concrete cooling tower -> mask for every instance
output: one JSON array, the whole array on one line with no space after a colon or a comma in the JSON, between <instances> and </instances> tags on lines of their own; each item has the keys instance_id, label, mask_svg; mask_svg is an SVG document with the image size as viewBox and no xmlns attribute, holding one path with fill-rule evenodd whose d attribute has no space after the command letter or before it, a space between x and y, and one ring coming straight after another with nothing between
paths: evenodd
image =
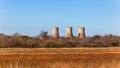
<instances>
[{"instance_id":1,"label":"concrete cooling tower","mask_svg":"<svg viewBox=\"0 0 120 68\"><path fill-rule=\"evenodd\" d=\"M58 27L54 27L52 30L52 37L54 38L58 38L59 36L59 28Z\"/></svg>"},{"instance_id":2,"label":"concrete cooling tower","mask_svg":"<svg viewBox=\"0 0 120 68\"><path fill-rule=\"evenodd\" d=\"M79 28L79 38L85 38L85 29L86 28L83 27Z\"/></svg>"},{"instance_id":3,"label":"concrete cooling tower","mask_svg":"<svg viewBox=\"0 0 120 68\"><path fill-rule=\"evenodd\" d=\"M73 38L72 27L67 27L66 30L66 38Z\"/></svg>"}]
</instances>

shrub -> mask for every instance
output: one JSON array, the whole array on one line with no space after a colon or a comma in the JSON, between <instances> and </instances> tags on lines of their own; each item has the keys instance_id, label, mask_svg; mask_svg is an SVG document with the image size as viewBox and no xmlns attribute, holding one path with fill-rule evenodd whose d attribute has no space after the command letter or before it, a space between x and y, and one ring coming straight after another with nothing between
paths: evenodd
<instances>
[{"instance_id":1,"label":"shrub","mask_svg":"<svg viewBox=\"0 0 120 68\"><path fill-rule=\"evenodd\" d=\"M118 36L110 35L106 35L102 37L98 35L94 35L93 37L88 37L84 39L72 38L74 39L67 39L64 37L59 38L55 39L54 39L50 37L46 34L44 36L44 31L42 35L43 38L41 39L42 38L31 37L23 35L19 36L12 36L0 37L0 47L5 47L3 48L10 47L15 47L30 48L39 48L37 47L42 48L42 47L47 48L55 48L70 47L116 47L120 46L120 37Z\"/></svg>"}]
</instances>

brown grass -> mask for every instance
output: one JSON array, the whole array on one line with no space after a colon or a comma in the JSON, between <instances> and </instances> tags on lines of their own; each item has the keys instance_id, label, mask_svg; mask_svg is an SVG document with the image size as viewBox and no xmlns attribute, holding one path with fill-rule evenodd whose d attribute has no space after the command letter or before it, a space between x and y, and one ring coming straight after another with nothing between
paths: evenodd
<instances>
[{"instance_id":1,"label":"brown grass","mask_svg":"<svg viewBox=\"0 0 120 68\"><path fill-rule=\"evenodd\" d=\"M0 68L120 68L120 48L0 48Z\"/></svg>"}]
</instances>

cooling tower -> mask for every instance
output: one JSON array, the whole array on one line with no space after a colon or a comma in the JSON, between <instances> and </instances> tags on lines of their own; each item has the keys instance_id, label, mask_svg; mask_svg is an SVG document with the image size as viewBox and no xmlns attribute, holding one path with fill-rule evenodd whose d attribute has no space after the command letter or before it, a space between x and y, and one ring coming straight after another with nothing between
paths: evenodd
<instances>
[{"instance_id":1,"label":"cooling tower","mask_svg":"<svg viewBox=\"0 0 120 68\"><path fill-rule=\"evenodd\" d=\"M66 30L66 38L73 38L72 27L67 27Z\"/></svg>"},{"instance_id":2,"label":"cooling tower","mask_svg":"<svg viewBox=\"0 0 120 68\"><path fill-rule=\"evenodd\" d=\"M52 34L53 38L58 38L59 36L59 30L58 32L59 28L58 27L54 27L52 31Z\"/></svg>"},{"instance_id":3,"label":"cooling tower","mask_svg":"<svg viewBox=\"0 0 120 68\"><path fill-rule=\"evenodd\" d=\"M79 28L79 38L85 38L85 29L86 28L83 27Z\"/></svg>"}]
</instances>

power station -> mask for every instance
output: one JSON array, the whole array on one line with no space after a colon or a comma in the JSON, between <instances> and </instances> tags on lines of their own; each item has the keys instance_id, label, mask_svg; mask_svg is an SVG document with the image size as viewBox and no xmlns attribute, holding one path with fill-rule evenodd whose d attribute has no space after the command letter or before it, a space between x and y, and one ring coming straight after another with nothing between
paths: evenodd
<instances>
[{"instance_id":1,"label":"power station","mask_svg":"<svg viewBox=\"0 0 120 68\"><path fill-rule=\"evenodd\" d=\"M85 28L84 27L80 27L78 30L78 38L82 39L86 37L85 32ZM64 37L69 38L73 38L73 34L72 29L73 31L72 27L67 27L66 30L66 36ZM52 37L55 38L59 38L59 28L57 27L53 27L52 32Z\"/></svg>"}]
</instances>

